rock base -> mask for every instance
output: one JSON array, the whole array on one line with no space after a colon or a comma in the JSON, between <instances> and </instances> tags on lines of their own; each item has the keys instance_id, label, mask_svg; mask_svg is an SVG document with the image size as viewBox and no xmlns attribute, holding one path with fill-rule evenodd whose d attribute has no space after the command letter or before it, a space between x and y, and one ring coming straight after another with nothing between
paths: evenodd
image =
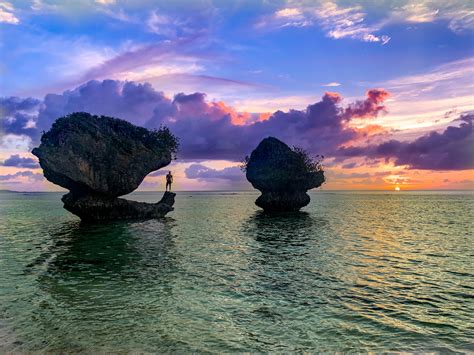
<instances>
[{"instance_id":1,"label":"rock base","mask_svg":"<svg viewBox=\"0 0 474 355\"><path fill-rule=\"evenodd\" d=\"M272 191L268 191L266 192L262 192L262 195L258 197L255 203L258 207L262 208L266 212L274 212L297 211L309 204L310 200L309 196L306 192L302 191L280 191L276 192Z\"/></svg>"},{"instance_id":2,"label":"rock base","mask_svg":"<svg viewBox=\"0 0 474 355\"><path fill-rule=\"evenodd\" d=\"M107 197L99 195L87 195L78 197L70 193L63 196L62 199L65 209L81 218L84 221L100 221L115 220L138 219L150 219L163 217L169 212L173 210L173 206L176 194L171 192L165 192L161 200L156 204L132 201L124 199L111 197Z\"/></svg>"}]
</instances>

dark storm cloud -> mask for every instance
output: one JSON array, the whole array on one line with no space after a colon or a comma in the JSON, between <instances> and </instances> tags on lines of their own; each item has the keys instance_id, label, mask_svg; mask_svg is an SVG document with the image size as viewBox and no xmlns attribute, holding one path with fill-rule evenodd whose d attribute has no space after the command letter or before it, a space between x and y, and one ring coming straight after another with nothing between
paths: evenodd
<instances>
[{"instance_id":1,"label":"dark storm cloud","mask_svg":"<svg viewBox=\"0 0 474 355\"><path fill-rule=\"evenodd\" d=\"M13 155L12 155L4 161L2 165L5 166L11 167L28 168L32 169L39 168L39 164L38 163L35 159L31 158L24 158L17 154Z\"/></svg>"},{"instance_id":2,"label":"dark storm cloud","mask_svg":"<svg viewBox=\"0 0 474 355\"><path fill-rule=\"evenodd\" d=\"M351 147L339 149L338 154L344 157L349 157L364 156L372 158L382 158L389 159L394 158L394 165L406 165L413 169L440 170L462 170L474 168L474 147L473 124L474 114L467 114L458 119L462 122L458 127L452 126L447 127L442 133L435 132L431 132L411 142L403 142L396 140L391 140L378 145L374 145L363 147Z\"/></svg>"},{"instance_id":3,"label":"dark storm cloud","mask_svg":"<svg viewBox=\"0 0 474 355\"><path fill-rule=\"evenodd\" d=\"M210 168L201 164L193 164L185 169L185 174L188 179L196 179L203 180L220 179L232 181L245 181L245 175L239 167L229 167L219 170Z\"/></svg>"}]
</instances>

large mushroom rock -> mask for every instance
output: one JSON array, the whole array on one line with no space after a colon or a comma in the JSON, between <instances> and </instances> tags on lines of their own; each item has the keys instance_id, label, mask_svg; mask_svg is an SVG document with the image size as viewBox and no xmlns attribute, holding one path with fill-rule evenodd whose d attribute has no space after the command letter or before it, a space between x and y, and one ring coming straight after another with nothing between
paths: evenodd
<instances>
[{"instance_id":1,"label":"large mushroom rock","mask_svg":"<svg viewBox=\"0 0 474 355\"><path fill-rule=\"evenodd\" d=\"M156 204L146 204L116 198L135 190L149 173L169 165L177 148L177 139L165 128L153 132L123 120L104 116L96 116L85 113L75 113L57 119L49 131L43 134L40 146L31 152L38 157L46 179L71 191L62 198L65 208L85 220L127 219L136 218L150 218L163 216L173 209L174 193L166 193L162 201Z\"/></svg>"},{"instance_id":2,"label":"large mushroom rock","mask_svg":"<svg viewBox=\"0 0 474 355\"><path fill-rule=\"evenodd\" d=\"M284 143L277 139L272 137L268 137L261 141L255 150L253 150L246 164L246 177L253 187L263 192L258 198L255 203L266 211L296 211L305 206L310 202L310 198L306 191L321 186L325 180L324 173L317 162L313 162L302 150L293 150Z\"/></svg>"}]
</instances>

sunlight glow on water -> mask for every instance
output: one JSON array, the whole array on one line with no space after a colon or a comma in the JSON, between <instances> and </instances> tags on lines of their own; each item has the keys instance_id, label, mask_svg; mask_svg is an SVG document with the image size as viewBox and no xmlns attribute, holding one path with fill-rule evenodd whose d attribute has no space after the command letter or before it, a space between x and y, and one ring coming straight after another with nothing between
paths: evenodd
<instances>
[{"instance_id":1,"label":"sunlight glow on water","mask_svg":"<svg viewBox=\"0 0 474 355\"><path fill-rule=\"evenodd\" d=\"M312 193L312 203L301 213L271 216L261 213L253 203L257 195L253 193L178 193L175 211L163 220L84 225L62 208L59 193L21 194L0 193L0 350L32 351L197 351L201 352L274 351L415 351L474 351L474 285L473 244L474 195L464 193L393 192L387 193ZM143 201L157 201L160 196L155 193L135 193L133 198Z\"/></svg>"}]
</instances>

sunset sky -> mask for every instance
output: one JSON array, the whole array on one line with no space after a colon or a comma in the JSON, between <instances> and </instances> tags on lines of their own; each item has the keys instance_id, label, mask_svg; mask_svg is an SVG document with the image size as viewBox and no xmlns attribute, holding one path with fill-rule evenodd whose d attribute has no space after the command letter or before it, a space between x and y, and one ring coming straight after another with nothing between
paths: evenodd
<instances>
[{"instance_id":1,"label":"sunset sky","mask_svg":"<svg viewBox=\"0 0 474 355\"><path fill-rule=\"evenodd\" d=\"M61 190L45 180L35 158L30 152L54 120L71 112L82 111L121 118L150 129L165 124L180 138L181 148L177 161L171 165L177 190L235 190L252 189L239 168L239 161L267 136L275 136L290 145L302 147L313 155L322 154L327 178L324 190L339 189L470 189L474 188L474 1L379 1L146 1L142 0L0 1L0 189L27 191ZM147 177L139 189L145 190L165 189L162 171Z\"/></svg>"}]
</instances>

